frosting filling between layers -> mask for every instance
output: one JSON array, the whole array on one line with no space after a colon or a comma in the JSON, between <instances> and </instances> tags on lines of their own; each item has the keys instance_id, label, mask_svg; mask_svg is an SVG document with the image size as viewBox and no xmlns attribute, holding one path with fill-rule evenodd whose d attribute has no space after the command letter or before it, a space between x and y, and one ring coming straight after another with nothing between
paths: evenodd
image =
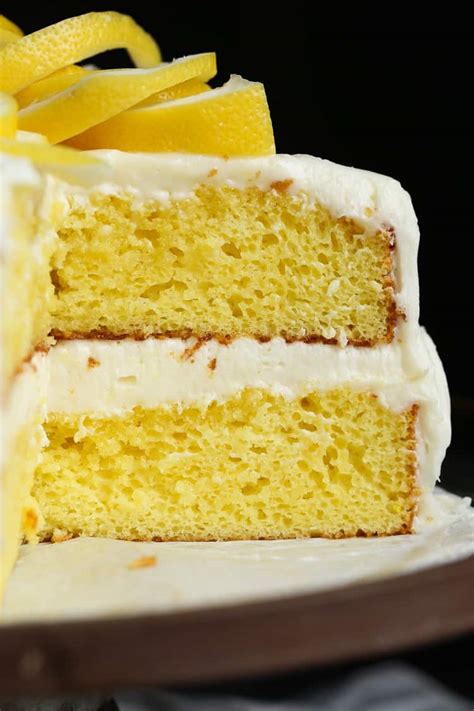
<instances>
[{"instance_id":1,"label":"frosting filling between layers","mask_svg":"<svg viewBox=\"0 0 474 711\"><path fill-rule=\"evenodd\" d=\"M298 343L288 344L279 338L264 344L244 337L226 346L215 341L199 342L195 340L163 339L108 341L60 341L48 354L49 379L48 411L60 413L87 413L105 417L119 414L138 406L148 408L179 404L221 402L246 388L263 388L292 400L311 390L326 390L348 385L355 390L371 391L388 408L400 411L415 403L419 403L419 483L424 488L431 488L439 475L440 465L450 438L449 401L444 373L433 344L425 332L420 330L418 340L418 372L407 378L403 360L403 348L398 344L367 349Z\"/></svg>"},{"instance_id":2,"label":"frosting filling between layers","mask_svg":"<svg viewBox=\"0 0 474 711\"><path fill-rule=\"evenodd\" d=\"M108 340L60 340L48 354L51 379L49 394L49 409L56 412L81 412L91 410L106 414L137 406L152 407L169 403L181 403L221 401L247 387L265 388L289 398L296 397L307 387L325 390L348 384L356 390L369 390L382 393L387 407L400 411L412 403L417 393L417 385L432 368L429 358L429 338L423 334L419 346L418 371L407 381L403 360L404 352L400 344L367 348L329 346L325 344L287 343L279 337L263 343L251 338L239 338L227 345L215 340L164 338Z\"/></svg>"}]
</instances>

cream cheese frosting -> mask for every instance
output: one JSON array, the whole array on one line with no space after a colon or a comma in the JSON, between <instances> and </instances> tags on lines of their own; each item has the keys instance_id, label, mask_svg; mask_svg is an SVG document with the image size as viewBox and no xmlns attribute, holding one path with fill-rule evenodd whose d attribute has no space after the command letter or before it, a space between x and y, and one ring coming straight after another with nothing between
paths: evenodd
<instances>
[{"instance_id":1,"label":"cream cheese frosting","mask_svg":"<svg viewBox=\"0 0 474 711\"><path fill-rule=\"evenodd\" d=\"M432 342L424 333L419 340L418 375L407 380L403 363L403 347L399 344L369 348L328 346L324 344L288 343L279 337L263 344L252 338L240 338L227 345L211 340L200 343L194 338L185 340L174 338L136 340L81 340L59 341L47 356L52 376L49 393L49 408L58 412L81 412L91 410L107 414L136 406L151 407L176 402L185 406L195 401L206 404L214 400L221 401L248 387L264 388L292 399L309 387L324 390L348 385L357 390L370 390L383 393L385 406L399 411L415 401L425 376L436 372L436 363L430 359Z\"/></svg>"}]
</instances>

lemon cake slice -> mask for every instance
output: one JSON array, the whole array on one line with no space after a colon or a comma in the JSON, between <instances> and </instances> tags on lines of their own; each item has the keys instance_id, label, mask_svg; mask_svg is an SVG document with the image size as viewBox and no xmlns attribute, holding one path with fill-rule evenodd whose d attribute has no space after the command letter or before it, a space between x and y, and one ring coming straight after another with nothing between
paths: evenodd
<instances>
[{"instance_id":1,"label":"lemon cake slice","mask_svg":"<svg viewBox=\"0 0 474 711\"><path fill-rule=\"evenodd\" d=\"M215 540L320 536L389 535L414 532L416 515L434 487L450 434L448 392L442 367L431 340L418 325L417 222L409 196L393 179L307 156L276 155L263 86L236 78L220 89L210 89L206 83L216 70L212 53L159 65L159 52L137 26L114 13L92 13L13 41L0 50L0 88L17 96L20 128L38 131L47 138L16 132L11 107L0 136L2 193L2 358L0 526L1 581L7 578L21 540L60 541L79 534L138 540ZM141 69L104 72L66 65L116 45L128 47ZM64 45L57 57L46 51L52 41L75 32L83 39ZM107 41L90 44L83 37L84 27L103 26ZM47 54L41 66L26 61L39 48ZM97 108L92 99L106 89L106 96ZM50 146L46 139L84 150ZM13 70L23 54L26 59L18 75ZM74 118L65 123L60 116L74 110Z\"/></svg>"}]
</instances>

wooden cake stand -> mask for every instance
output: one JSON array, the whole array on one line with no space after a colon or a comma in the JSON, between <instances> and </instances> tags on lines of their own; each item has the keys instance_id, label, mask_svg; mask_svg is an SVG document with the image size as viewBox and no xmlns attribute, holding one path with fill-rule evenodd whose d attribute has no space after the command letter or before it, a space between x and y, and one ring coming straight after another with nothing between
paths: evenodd
<instances>
[{"instance_id":1,"label":"wooden cake stand","mask_svg":"<svg viewBox=\"0 0 474 711\"><path fill-rule=\"evenodd\" d=\"M399 651L417 645L430 643L474 630L474 556L466 560L382 581L321 592L252 603L116 619L11 625L0 628L0 696L40 694L52 695L62 692L104 690L149 684L178 685L220 681L351 660Z\"/></svg>"}]
</instances>

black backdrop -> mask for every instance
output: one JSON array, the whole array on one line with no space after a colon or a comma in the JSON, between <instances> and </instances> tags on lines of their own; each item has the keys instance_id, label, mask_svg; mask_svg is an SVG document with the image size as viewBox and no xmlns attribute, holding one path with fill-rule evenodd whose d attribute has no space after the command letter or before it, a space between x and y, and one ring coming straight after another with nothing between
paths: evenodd
<instances>
[{"instance_id":1,"label":"black backdrop","mask_svg":"<svg viewBox=\"0 0 474 711\"><path fill-rule=\"evenodd\" d=\"M279 152L307 153L397 177L412 196L422 230L419 263L421 287L421 321L430 331L444 360L452 393L458 396L474 395L473 361L468 343L471 338L473 299L472 295L473 185L468 149L472 147L472 84L471 39L467 32L450 30L406 30L411 26L406 17L404 31L387 30L393 21L387 17L376 27L357 27L342 14L337 22L322 17L315 2L260 3L158 2L139 0L132 2L39 2L22 10L19 3L6 0L1 11L29 32L68 16L92 10L116 9L131 14L157 38L166 59L202 51L217 50L220 69L218 79L225 81L232 72L266 84ZM112 52L98 59L99 66L128 66L126 53Z\"/></svg>"}]
</instances>

